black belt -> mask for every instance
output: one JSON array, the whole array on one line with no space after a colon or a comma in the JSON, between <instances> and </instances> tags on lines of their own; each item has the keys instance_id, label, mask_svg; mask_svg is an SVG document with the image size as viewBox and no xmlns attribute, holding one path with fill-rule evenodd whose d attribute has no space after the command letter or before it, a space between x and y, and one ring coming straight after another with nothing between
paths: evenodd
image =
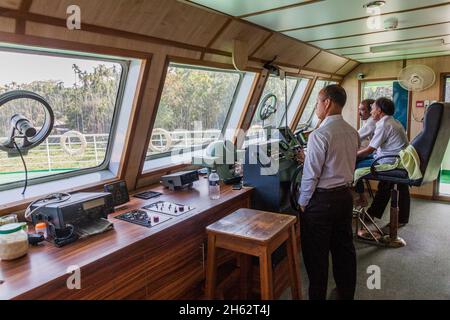
<instances>
[{"instance_id":1,"label":"black belt","mask_svg":"<svg viewBox=\"0 0 450 320\"><path fill-rule=\"evenodd\" d=\"M344 191L350 189L350 186L348 185L345 185L337 187L328 189L322 188L316 188L316 192L319 193L326 193L335 192Z\"/></svg>"}]
</instances>

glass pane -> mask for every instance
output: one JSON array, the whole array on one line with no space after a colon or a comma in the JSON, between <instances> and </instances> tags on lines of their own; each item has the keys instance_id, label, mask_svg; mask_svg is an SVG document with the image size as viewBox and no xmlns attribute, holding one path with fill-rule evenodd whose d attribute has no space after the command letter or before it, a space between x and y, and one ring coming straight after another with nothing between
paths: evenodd
<instances>
[{"instance_id":1,"label":"glass pane","mask_svg":"<svg viewBox=\"0 0 450 320\"><path fill-rule=\"evenodd\" d=\"M392 100L393 100L393 81L391 80L389 81L384 81L364 82L363 84L362 91L362 100L369 99L373 99L375 100L382 97L386 97Z\"/></svg>"},{"instance_id":2,"label":"glass pane","mask_svg":"<svg viewBox=\"0 0 450 320\"><path fill-rule=\"evenodd\" d=\"M42 95L50 104L55 115L55 124L50 136L43 144L29 151L25 158L30 178L54 175L60 173L98 167L105 162L122 72L122 67L120 63L67 56L54 56L24 52L0 52L0 67L2 71L0 78L0 94L14 90L27 90ZM12 115L19 113L30 119L38 130L44 122L43 106L33 100L21 99L12 101L0 107L0 143L4 142L10 134L10 120ZM7 183L24 180L24 169L19 157L9 158L6 153L0 151L0 185Z\"/></svg>"},{"instance_id":3,"label":"glass pane","mask_svg":"<svg viewBox=\"0 0 450 320\"><path fill-rule=\"evenodd\" d=\"M318 123L318 119L315 113L317 98L319 94L322 89L329 85L336 84L336 82L330 81L321 80L317 80L314 87L312 92L305 107L298 125L296 129L309 128L315 128Z\"/></svg>"},{"instance_id":4,"label":"glass pane","mask_svg":"<svg viewBox=\"0 0 450 320\"><path fill-rule=\"evenodd\" d=\"M286 104L285 81L277 77L270 76L267 82L261 97L261 102L266 97L271 94L275 95L277 99L276 110L269 118L263 121L260 116L261 112L261 103L254 116L249 130L246 137L249 139L255 138L262 133L262 129L265 127L270 126L274 128L278 128L284 118L286 109L285 102ZM300 79L286 77L288 105L290 103L294 92Z\"/></svg>"},{"instance_id":5,"label":"glass pane","mask_svg":"<svg viewBox=\"0 0 450 320\"><path fill-rule=\"evenodd\" d=\"M196 69L188 66L170 65L168 70L162 95L152 135L147 154L147 160L157 156L169 153L176 150L205 145L219 139L231 108L241 77L241 73L211 69Z\"/></svg>"}]
</instances>

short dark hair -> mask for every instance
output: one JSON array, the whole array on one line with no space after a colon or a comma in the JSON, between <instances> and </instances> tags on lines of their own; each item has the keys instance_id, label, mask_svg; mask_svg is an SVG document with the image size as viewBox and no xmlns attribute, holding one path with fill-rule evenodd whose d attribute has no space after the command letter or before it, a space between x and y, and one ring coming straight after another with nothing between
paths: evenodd
<instances>
[{"instance_id":1,"label":"short dark hair","mask_svg":"<svg viewBox=\"0 0 450 320\"><path fill-rule=\"evenodd\" d=\"M371 111L372 107L372 106L375 102L375 100L373 99L366 99L362 101L361 100L361 104L365 107L370 111Z\"/></svg>"},{"instance_id":2,"label":"short dark hair","mask_svg":"<svg viewBox=\"0 0 450 320\"><path fill-rule=\"evenodd\" d=\"M345 89L339 85L333 84L335 85L329 85L325 87L322 91L325 97L329 99L337 104L342 107L344 107L347 101L347 95Z\"/></svg>"},{"instance_id":3,"label":"short dark hair","mask_svg":"<svg viewBox=\"0 0 450 320\"><path fill-rule=\"evenodd\" d=\"M395 111L395 106L394 102L391 99L384 97L377 99L375 103L383 112L384 113L390 116L394 115Z\"/></svg>"}]
</instances>

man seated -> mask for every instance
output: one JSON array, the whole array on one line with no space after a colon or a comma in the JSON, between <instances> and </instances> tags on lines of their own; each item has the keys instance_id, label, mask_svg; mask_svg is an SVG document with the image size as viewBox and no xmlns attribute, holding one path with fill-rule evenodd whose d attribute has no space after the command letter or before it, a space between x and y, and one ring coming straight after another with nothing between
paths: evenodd
<instances>
[{"instance_id":1,"label":"man seated","mask_svg":"<svg viewBox=\"0 0 450 320\"><path fill-rule=\"evenodd\" d=\"M364 148L358 152L358 159L357 168L370 167L376 159L385 156L397 155L410 144L409 143L405 130L400 122L396 120L393 116L395 112L395 105L389 98L380 98L373 104L371 114L372 118L376 121L376 126L373 137L370 142L368 147ZM378 186L378 190L371 206L367 211L370 216L381 219L386 207L390 200L390 191L392 187L392 183L388 182L379 182ZM408 185L398 185L399 193L399 226L403 226L409 222L410 210L410 195ZM387 163L395 163L396 158L386 158L379 161L380 164ZM364 186L360 180L357 186L357 192L364 192Z\"/></svg>"},{"instance_id":2,"label":"man seated","mask_svg":"<svg viewBox=\"0 0 450 320\"><path fill-rule=\"evenodd\" d=\"M366 121L358 132L362 145L367 146L373 136L376 126L376 122L371 116L372 105L376 101L372 99L366 99L361 102L358 108L361 121Z\"/></svg>"}]
</instances>

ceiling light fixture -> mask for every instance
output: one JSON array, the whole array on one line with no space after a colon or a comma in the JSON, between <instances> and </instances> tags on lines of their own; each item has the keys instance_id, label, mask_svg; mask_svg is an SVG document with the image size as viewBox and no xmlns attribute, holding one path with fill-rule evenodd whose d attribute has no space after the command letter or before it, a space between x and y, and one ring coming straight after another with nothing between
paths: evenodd
<instances>
[{"instance_id":1,"label":"ceiling light fixture","mask_svg":"<svg viewBox=\"0 0 450 320\"><path fill-rule=\"evenodd\" d=\"M419 41L404 43L398 43L387 45L383 45L370 47L370 52L373 53L377 53L403 50L421 48L434 47L443 46L444 44L444 39L432 39L434 40Z\"/></svg>"},{"instance_id":2,"label":"ceiling light fixture","mask_svg":"<svg viewBox=\"0 0 450 320\"><path fill-rule=\"evenodd\" d=\"M368 8L371 9L381 7L385 5L386 3L386 1L373 1L368 3L363 6L364 8Z\"/></svg>"}]
</instances>

